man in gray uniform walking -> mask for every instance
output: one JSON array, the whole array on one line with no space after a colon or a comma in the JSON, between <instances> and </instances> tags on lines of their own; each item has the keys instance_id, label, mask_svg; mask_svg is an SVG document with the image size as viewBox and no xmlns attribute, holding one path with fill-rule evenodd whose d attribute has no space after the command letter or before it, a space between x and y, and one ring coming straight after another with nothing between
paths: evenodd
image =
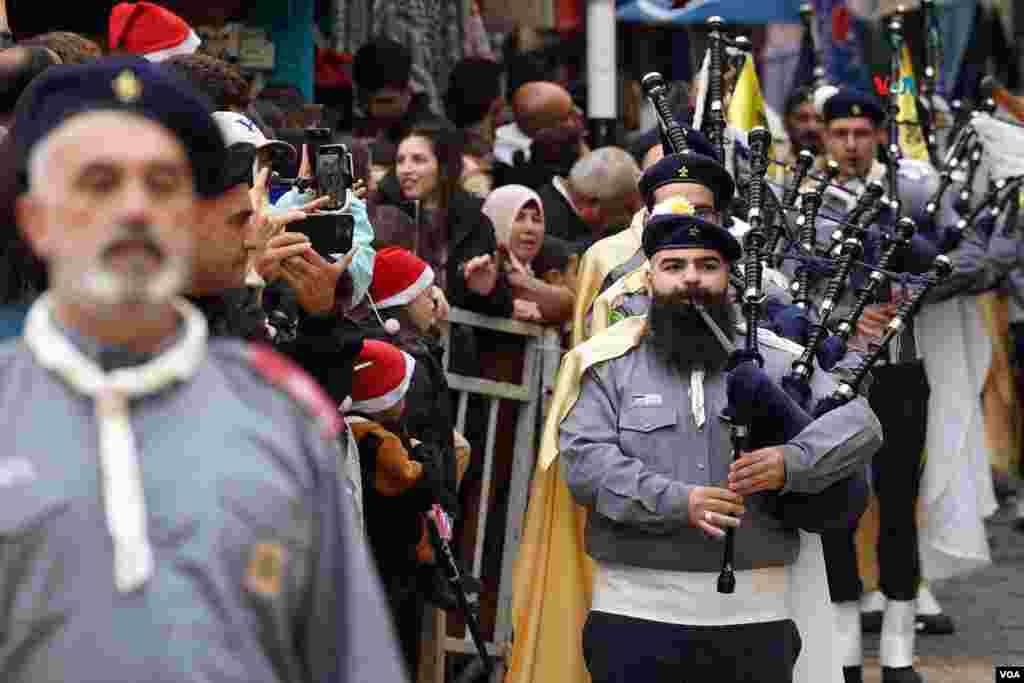
<instances>
[{"instance_id":1,"label":"man in gray uniform walking","mask_svg":"<svg viewBox=\"0 0 1024 683\"><path fill-rule=\"evenodd\" d=\"M33 84L17 110L18 164L27 175L28 190L18 201L18 227L49 269L50 289L31 308L23 337L0 348L0 428L7 437L0 460L0 679L7 683L99 682L108 683L403 681L405 677L378 584L335 471L340 416L313 381L273 351L230 340L207 341L207 324L197 309L178 296L187 280L196 243L186 227L196 219L196 198L211 190L224 145L205 105L185 85L143 61L119 58L88 65L55 67Z\"/></svg>"},{"instance_id":2,"label":"man in gray uniform walking","mask_svg":"<svg viewBox=\"0 0 1024 683\"><path fill-rule=\"evenodd\" d=\"M734 310L726 298L729 263L740 257L740 244L726 229L691 216L655 216L644 230L643 249L650 262L651 308L634 346L590 366L582 377L577 400L560 425L559 444L567 484L579 504L588 508L586 550L597 563L592 607L583 635L583 648L594 683L702 681L789 683L801 643L786 599L787 567L795 562L800 546L799 532L772 513L773 497L788 493L817 494L861 469L882 442L881 427L864 398L858 398L812 422L791 441L752 451L732 464L728 428L720 418L727 404L725 363L728 353L693 304L701 304L724 335L736 329ZM761 343L765 372L776 382L790 369L795 346L766 332ZM736 526L736 592L731 596L715 592L722 556L722 545L714 541ZM811 384L816 399L832 394L836 386L828 373L817 372ZM586 342L600 347L640 319L630 318ZM843 516L845 501L837 501L836 516Z\"/></svg>"}]
</instances>

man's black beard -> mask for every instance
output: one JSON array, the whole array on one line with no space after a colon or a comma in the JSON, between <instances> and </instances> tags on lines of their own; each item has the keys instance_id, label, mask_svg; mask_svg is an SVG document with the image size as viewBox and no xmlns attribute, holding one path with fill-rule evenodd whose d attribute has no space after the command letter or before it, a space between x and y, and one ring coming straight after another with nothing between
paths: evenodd
<instances>
[{"instance_id":1,"label":"man's black beard","mask_svg":"<svg viewBox=\"0 0 1024 683\"><path fill-rule=\"evenodd\" d=\"M653 296L648 316L649 327L648 336L658 358L673 368L685 374L695 369L702 369L713 372L721 369L728 358L728 354L694 305L688 302L688 296L676 291L669 294L657 294ZM707 312L726 336L732 339L735 333L736 317L734 306L725 300L714 300L706 296L698 296L693 299L701 302Z\"/></svg>"}]
</instances>

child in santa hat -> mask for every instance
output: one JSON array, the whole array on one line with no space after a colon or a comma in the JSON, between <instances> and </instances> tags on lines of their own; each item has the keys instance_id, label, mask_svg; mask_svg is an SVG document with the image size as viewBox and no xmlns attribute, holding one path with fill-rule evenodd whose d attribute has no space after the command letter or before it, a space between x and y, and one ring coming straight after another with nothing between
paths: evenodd
<instances>
[{"instance_id":1,"label":"child in santa hat","mask_svg":"<svg viewBox=\"0 0 1024 683\"><path fill-rule=\"evenodd\" d=\"M443 571L437 562L427 529L426 513L443 498L439 458L430 446L408 436L402 425L406 397L417 363L411 356L390 344L379 340L366 340L355 364L350 405L346 418L358 446L363 482L363 509L368 538L389 598L398 633L410 671L417 671L420 633L426 596L423 575L437 576L444 582ZM426 589L435 583L429 580Z\"/></svg>"}]
</instances>

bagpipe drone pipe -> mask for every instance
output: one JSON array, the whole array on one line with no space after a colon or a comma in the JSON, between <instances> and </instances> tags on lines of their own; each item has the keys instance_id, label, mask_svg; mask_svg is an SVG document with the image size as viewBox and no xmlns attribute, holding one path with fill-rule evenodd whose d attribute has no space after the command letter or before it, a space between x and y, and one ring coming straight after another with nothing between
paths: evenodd
<instances>
[{"instance_id":1,"label":"bagpipe drone pipe","mask_svg":"<svg viewBox=\"0 0 1024 683\"><path fill-rule=\"evenodd\" d=\"M746 326L744 343L737 349L706 313L703 318L729 352L727 388L728 405L723 416L728 419L734 461L746 452L789 442L827 410L809 412L763 371L764 361L758 346L758 329L766 301L763 286L763 265L766 240L762 213L765 192L764 173L770 136L765 129L755 129L751 134L751 176L748 182L750 231L745 235L742 280L739 300ZM792 493L778 495L771 502L775 516L786 525L817 533L853 526L867 507L869 488L865 471L859 470L815 495ZM721 569L717 587L719 592L730 593L735 590L734 555L735 534L727 529ZM869 368L868 364L863 367L859 378L855 375L841 383L835 394L826 399L833 409L853 399ZM844 280L853 264L850 252L844 252L839 274ZM913 307L905 306L899 310L903 316L912 315ZM856 389L851 395L846 388L848 384ZM883 339L886 346L892 338Z\"/></svg>"},{"instance_id":2,"label":"bagpipe drone pipe","mask_svg":"<svg viewBox=\"0 0 1024 683\"><path fill-rule=\"evenodd\" d=\"M727 415L730 420L733 455L791 441L815 419L856 398L869 370L918 309L930 289L950 273L949 260L938 256L928 240L914 240L914 222L908 218L899 219L891 234L873 226L880 204L887 209L878 188L871 188L846 217L831 217L840 227L838 249L816 247L816 227L822 194L834 176L821 176L817 187L801 195L795 238L783 230L789 242L781 257L799 261L793 288L794 303L769 314L771 327L785 326L785 314L795 310L805 317L814 307L808 282L813 271L831 274L805 349L793 365L793 371L778 384L765 373L757 344L757 328L763 314L772 308L764 294L762 281L767 229L762 217L763 198L771 193L765 189L763 157L771 140L764 130L751 132L751 176L746 183L750 204L750 232L746 233L739 301L747 325L743 348L731 348L729 339L719 330L715 333L730 352ZM774 514L785 524L817 533L854 526L866 507L869 491L866 472L858 471L816 495L789 493L776 497ZM886 281L900 281L912 291L897 310L881 341L872 345L840 383L834 394L810 406L810 383L817 357L819 366L830 371L846 353L846 344L866 306L875 300ZM829 337L827 323L855 270L871 273L858 289L852 311L840 322L836 334ZM728 531L718 589L726 594L734 589L733 541ZM881 251L874 266L862 261L865 239ZM913 265L927 262L932 268L923 277L894 271L889 268L927 270ZM708 326L717 329L713 321L705 314Z\"/></svg>"},{"instance_id":3,"label":"bagpipe drone pipe","mask_svg":"<svg viewBox=\"0 0 1024 683\"><path fill-rule=\"evenodd\" d=\"M686 133L675 117L668 102L667 87L661 74L657 72L650 72L641 78L641 87L645 95L651 103L658 119L662 142L663 151L666 155L675 153L680 154L688 152Z\"/></svg>"}]
</instances>

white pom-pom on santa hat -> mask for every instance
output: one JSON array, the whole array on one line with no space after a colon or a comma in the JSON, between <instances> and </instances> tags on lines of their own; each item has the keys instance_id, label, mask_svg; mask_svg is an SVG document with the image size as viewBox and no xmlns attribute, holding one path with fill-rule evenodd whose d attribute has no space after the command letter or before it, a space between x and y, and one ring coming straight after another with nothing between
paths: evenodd
<instances>
[{"instance_id":1,"label":"white pom-pom on santa hat","mask_svg":"<svg viewBox=\"0 0 1024 683\"><path fill-rule=\"evenodd\" d=\"M374 258L373 279L367 294L371 307L385 331L391 335L397 334L401 328L399 322L393 318L385 320L380 315L380 310L406 305L432 286L435 279L433 271L427 263L407 250L397 247L388 247L377 252Z\"/></svg>"},{"instance_id":2,"label":"white pom-pom on santa hat","mask_svg":"<svg viewBox=\"0 0 1024 683\"><path fill-rule=\"evenodd\" d=\"M142 56L151 62L161 62L174 56L194 53L201 44L201 40L185 21L169 10L157 4L143 1L139 2L122 2L114 6L111 12L108 28L108 43L111 51L121 51Z\"/></svg>"},{"instance_id":3,"label":"white pom-pom on santa hat","mask_svg":"<svg viewBox=\"0 0 1024 683\"><path fill-rule=\"evenodd\" d=\"M389 343L377 340L366 340L355 364L351 395L351 410L366 413L378 413L388 410L402 400L409 389L416 361L409 355Z\"/></svg>"}]
</instances>

